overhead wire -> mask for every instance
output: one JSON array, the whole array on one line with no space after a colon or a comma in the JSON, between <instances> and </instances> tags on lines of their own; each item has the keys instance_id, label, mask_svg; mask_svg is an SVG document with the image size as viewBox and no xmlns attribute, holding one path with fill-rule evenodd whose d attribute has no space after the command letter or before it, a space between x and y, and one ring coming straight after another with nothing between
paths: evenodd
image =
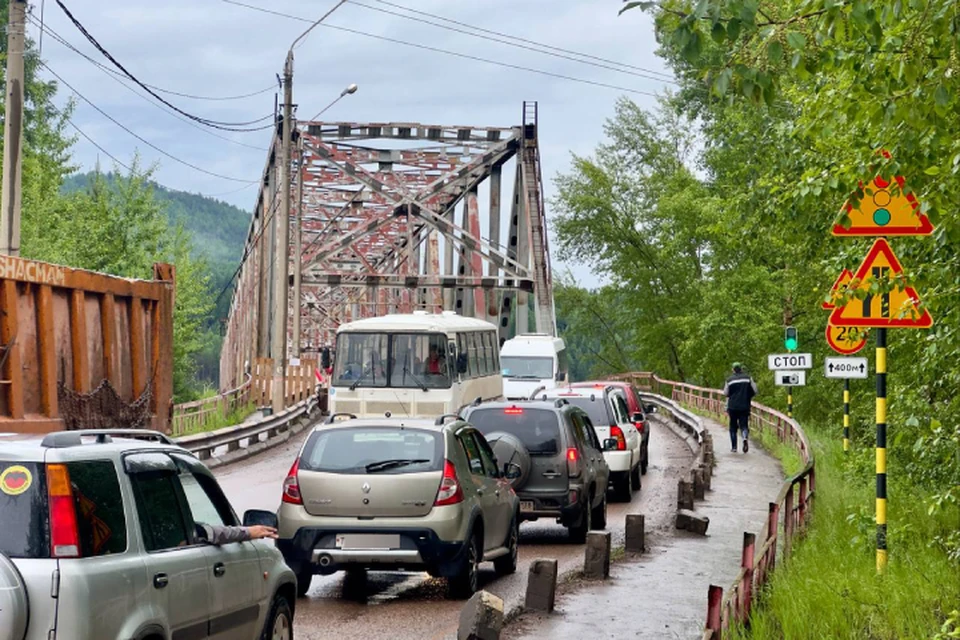
<instances>
[{"instance_id":1,"label":"overhead wire","mask_svg":"<svg viewBox=\"0 0 960 640\"><path fill-rule=\"evenodd\" d=\"M442 16L384 0L373 0L376 2L415 14L439 20L477 31L509 39L558 52L593 60L663 77L667 80L674 80L672 74L618 61L555 46L481 27Z\"/></svg>"},{"instance_id":2,"label":"overhead wire","mask_svg":"<svg viewBox=\"0 0 960 640\"><path fill-rule=\"evenodd\" d=\"M480 39L495 42L509 46L587 65L650 80L672 84L679 84L671 78L658 77L649 70L637 71L621 67L620 63L614 63L610 64L587 60L577 57L585 55L561 50L557 52L544 49L554 49L552 47L512 36L491 36L472 32L467 29L474 29L480 31L482 29L451 20L453 24L462 25L466 28L451 26L363 3L356 0L349 0L349 4L363 8L466 35ZM414 13L424 13L391 3L386 3ZM529 41L533 44L522 44ZM442 20L448 19L437 17ZM511 41L513 39L519 42Z\"/></svg>"},{"instance_id":3,"label":"overhead wire","mask_svg":"<svg viewBox=\"0 0 960 640\"><path fill-rule=\"evenodd\" d=\"M534 68L444 49L437 47L397 39L370 33L351 28L323 23L318 26L322 27L337 30L397 44L494 65L556 78L579 83L622 91L627 93L657 97L656 93L616 85ZM299 16L244 3L237 0L220 0L225 3L242 7L256 11L302 22L313 23L311 19Z\"/></svg>"},{"instance_id":4,"label":"overhead wire","mask_svg":"<svg viewBox=\"0 0 960 640\"><path fill-rule=\"evenodd\" d=\"M258 182L225 175L213 172L177 157L144 138L122 123L101 108L77 90L44 61L38 59L38 63L54 76L57 80L69 89L82 100L103 116L141 142L166 157L189 168L209 176L235 182L249 183Z\"/></svg>"},{"instance_id":5,"label":"overhead wire","mask_svg":"<svg viewBox=\"0 0 960 640\"><path fill-rule=\"evenodd\" d=\"M61 0L56 0L58 5L72 23L97 50L125 75L157 100L186 117L199 123L209 127L223 130L245 132L266 130L274 126L273 122L260 126L254 126L263 121L274 118L274 114L268 114L258 119L242 122L232 122L218 121L194 115L178 107L161 96L128 70L102 45L70 11Z\"/></svg>"},{"instance_id":6,"label":"overhead wire","mask_svg":"<svg viewBox=\"0 0 960 640\"><path fill-rule=\"evenodd\" d=\"M33 18L28 16L28 19L41 29L41 34L47 32L53 40L91 63L113 80L152 106L168 114L168 111L139 92L122 80L123 74L103 64L85 53L72 44L51 28L40 24ZM264 152L265 148L229 138L217 132L203 127L198 124L175 113L169 113L173 117L206 134L236 145Z\"/></svg>"}]
</instances>

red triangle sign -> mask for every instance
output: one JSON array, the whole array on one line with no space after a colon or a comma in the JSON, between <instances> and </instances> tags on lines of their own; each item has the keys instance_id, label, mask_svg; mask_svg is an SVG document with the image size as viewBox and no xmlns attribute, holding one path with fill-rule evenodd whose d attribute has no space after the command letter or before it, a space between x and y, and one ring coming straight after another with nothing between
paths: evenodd
<instances>
[{"instance_id":1,"label":"red triangle sign","mask_svg":"<svg viewBox=\"0 0 960 640\"><path fill-rule=\"evenodd\" d=\"M887 293L879 295L868 295L863 299L852 298L845 306L834 308L829 321L830 325L846 327L907 328L930 328L934 322L926 309L920 310L918 306L920 300L916 291L910 285L903 288L895 288ZM869 292L871 283L877 280L890 280L904 272L902 266L885 239L879 238L875 242L868 254L854 275L851 284L852 289Z\"/></svg>"}]
</instances>

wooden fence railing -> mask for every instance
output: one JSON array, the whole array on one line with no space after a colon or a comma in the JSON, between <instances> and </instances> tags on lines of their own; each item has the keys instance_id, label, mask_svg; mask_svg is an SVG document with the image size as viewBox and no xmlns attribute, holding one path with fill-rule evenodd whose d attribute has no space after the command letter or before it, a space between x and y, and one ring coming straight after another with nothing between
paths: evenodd
<instances>
[{"instance_id":1,"label":"wooden fence railing","mask_svg":"<svg viewBox=\"0 0 960 640\"><path fill-rule=\"evenodd\" d=\"M200 430L215 417L224 418L238 408L247 405L251 402L251 382L249 378L244 384L237 388L216 396L197 401L175 405L172 424L172 436L178 436Z\"/></svg>"},{"instance_id":2,"label":"wooden fence railing","mask_svg":"<svg viewBox=\"0 0 960 640\"><path fill-rule=\"evenodd\" d=\"M741 561L741 570L726 593L721 586L711 585L708 591L707 618L702 640L720 640L731 625L743 623L748 620L755 596L768 581L776 565L778 550L785 558L789 557L794 539L802 532L810 515L815 491L815 459L808 440L799 423L780 412L762 405L754 404L751 414L751 429L774 431L781 442L791 444L800 454L804 466L800 471L784 481L775 502L769 503L767 520L759 534L744 533ZM692 409L721 418L724 414L726 399L721 391L661 379L651 373L642 372L618 375L615 379L630 381L638 388L667 397Z\"/></svg>"}]
</instances>

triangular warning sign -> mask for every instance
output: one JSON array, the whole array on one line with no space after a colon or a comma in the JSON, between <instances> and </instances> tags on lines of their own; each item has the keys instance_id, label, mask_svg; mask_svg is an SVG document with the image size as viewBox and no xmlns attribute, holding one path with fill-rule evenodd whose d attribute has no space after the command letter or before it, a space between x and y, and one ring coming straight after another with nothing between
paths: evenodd
<instances>
[{"instance_id":1,"label":"triangular warning sign","mask_svg":"<svg viewBox=\"0 0 960 640\"><path fill-rule=\"evenodd\" d=\"M891 183L878 176L872 183L864 188L864 196L855 209L850 202L845 203L843 211L851 222L848 229L838 222L834 225L832 233L836 236L918 236L929 235L935 230L928 217L920 211L920 206L913 194L905 192L905 179L901 176L896 177L898 188L891 188Z\"/></svg>"},{"instance_id":2,"label":"triangular warning sign","mask_svg":"<svg viewBox=\"0 0 960 640\"><path fill-rule=\"evenodd\" d=\"M848 327L907 328L930 328L934 322L928 311L918 309L919 296L912 287L907 286L903 288L894 288L888 293L867 296L863 299L852 299L845 305L834 309L829 321L830 325ZM885 239L878 238L853 277L852 285L857 289L869 292L871 284L876 281L890 280L903 273L903 268Z\"/></svg>"},{"instance_id":3,"label":"triangular warning sign","mask_svg":"<svg viewBox=\"0 0 960 640\"><path fill-rule=\"evenodd\" d=\"M842 295L846 287L853 278L852 272L845 268L832 286L830 292L830 302L822 302L822 308L826 310L831 310L836 307L835 300Z\"/></svg>"}]
</instances>

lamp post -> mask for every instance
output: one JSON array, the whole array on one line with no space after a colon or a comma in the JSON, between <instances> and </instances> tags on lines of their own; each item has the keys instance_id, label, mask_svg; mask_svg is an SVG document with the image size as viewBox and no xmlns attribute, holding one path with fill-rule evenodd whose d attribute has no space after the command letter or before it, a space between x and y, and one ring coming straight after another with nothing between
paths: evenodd
<instances>
[{"instance_id":1,"label":"lamp post","mask_svg":"<svg viewBox=\"0 0 960 640\"><path fill-rule=\"evenodd\" d=\"M283 114L279 184L280 188L280 207L276 238L275 255L276 263L274 287L275 291L275 303L271 349L274 367L272 398L273 414L279 413L285 408L286 400L287 326L289 295L289 225L291 190L290 172L292 155L293 83L293 50L309 33L347 1L340 0L336 5L312 24L294 40L288 50L284 66L284 109Z\"/></svg>"},{"instance_id":2,"label":"lamp post","mask_svg":"<svg viewBox=\"0 0 960 640\"><path fill-rule=\"evenodd\" d=\"M302 261L302 219L303 197L303 137L301 136L298 143L299 171L297 186L297 204L295 228L295 241L294 258L295 262L294 281L294 299L293 308L294 312L292 333L293 357L299 358L301 351L300 347L301 331ZM312 122L346 96L355 93L358 88L357 84L350 84L342 91L338 97L320 111L308 122Z\"/></svg>"}]
</instances>

